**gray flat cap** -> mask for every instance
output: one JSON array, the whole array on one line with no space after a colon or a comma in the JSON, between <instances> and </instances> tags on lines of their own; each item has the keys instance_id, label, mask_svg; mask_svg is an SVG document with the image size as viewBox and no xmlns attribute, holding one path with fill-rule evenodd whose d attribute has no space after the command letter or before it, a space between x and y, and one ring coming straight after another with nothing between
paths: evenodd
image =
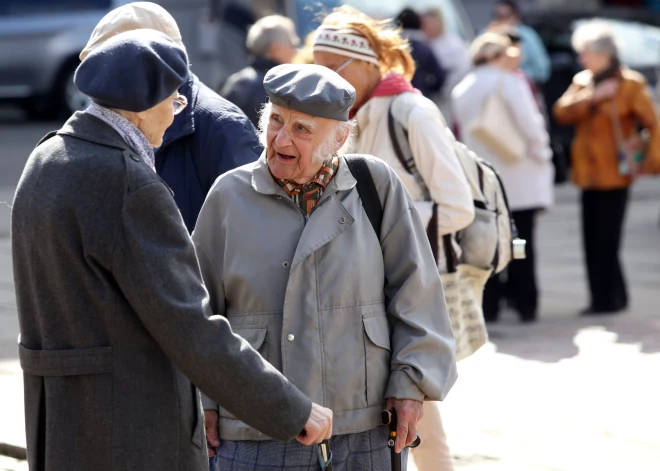
<instances>
[{"instance_id":1,"label":"gray flat cap","mask_svg":"<svg viewBox=\"0 0 660 471\"><path fill-rule=\"evenodd\" d=\"M295 110L310 115L340 121L348 121L350 110L355 101L356 93L352 85L331 69L319 65L297 64L283 64L269 70L264 79L264 87L270 99L273 104Z\"/></svg>"}]
</instances>

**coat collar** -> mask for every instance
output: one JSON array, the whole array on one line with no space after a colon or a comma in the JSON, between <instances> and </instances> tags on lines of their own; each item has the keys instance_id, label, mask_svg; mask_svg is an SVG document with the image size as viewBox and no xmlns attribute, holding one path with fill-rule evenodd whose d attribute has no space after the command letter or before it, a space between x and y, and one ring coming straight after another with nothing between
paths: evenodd
<instances>
[{"instance_id":1,"label":"coat collar","mask_svg":"<svg viewBox=\"0 0 660 471\"><path fill-rule=\"evenodd\" d=\"M194 111L196 107L200 85L199 79L191 72L187 82L179 89L179 93L185 96L188 102L188 106L180 114L176 116L173 123L166 131L161 149L167 146L176 140L194 133L195 129L195 115Z\"/></svg>"},{"instance_id":2,"label":"coat collar","mask_svg":"<svg viewBox=\"0 0 660 471\"><path fill-rule=\"evenodd\" d=\"M110 126L98 118L89 114L79 111L72 115L57 133L61 135L68 135L94 143L123 150L127 150L134 152L121 136Z\"/></svg>"},{"instance_id":3,"label":"coat collar","mask_svg":"<svg viewBox=\"0 0 660 471\"><path fill-rule=\"evenodd\" d=\"M279 186L270 173L266 160L266 152L264 151L259 159L254 165L252 172L252 186L258 192L267 195L286 194L283 189ZM339 166L336 174L328 185L322 197L322 200L329 195L337 192L351 190L357 183L349 168L344 156L339 156Z\"/></svg>"}]
</instances>

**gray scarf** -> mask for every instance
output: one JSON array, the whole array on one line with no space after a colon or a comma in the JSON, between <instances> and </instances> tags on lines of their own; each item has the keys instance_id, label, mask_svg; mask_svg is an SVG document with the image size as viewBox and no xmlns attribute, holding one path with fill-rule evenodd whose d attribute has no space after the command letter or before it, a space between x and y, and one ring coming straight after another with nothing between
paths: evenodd
<instances>
[{"instance_id":1,"label":"gray scarf","mask_svg":"<svg viewBox=\"0 0 660 471\"><path fill-rule=\"evenodd\" d=\"M84 112L100 119L113 128L135 152L137 152L151 169L155 171L155 158L152 146L142 132L131 122L119 114L109 109L92 102Z\"/></svg>"}]
</instances>

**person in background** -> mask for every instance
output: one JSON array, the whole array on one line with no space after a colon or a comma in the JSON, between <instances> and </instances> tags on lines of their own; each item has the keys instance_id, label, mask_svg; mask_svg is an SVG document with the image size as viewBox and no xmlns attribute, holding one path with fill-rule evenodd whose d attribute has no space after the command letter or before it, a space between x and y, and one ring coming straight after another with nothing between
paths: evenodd
<instances>
[{"instance_id":1,"label":"person in background","mask_svg":"<svg viewBox=\"0 0 660 471\"><path fill-rule=\"evenodd\" d=\"M503 26L496 27L491 30L508 38L511 42L511 46L519 50L520 54L516 56L509 57L509 62L506 66L527 83L540 111L544 117L545 121L547 122L544 102L535 82L527 76L521 67L522 62L524 59L524 51L522 45L522 39L519 32L515 27Z\"/></svg>"},{"instance_id":2,"label":"person in background","mask_svg":"<svg viewBox=\"0 0 660 471\"><path fill-rule=\"evenodd\" d=\"M644 77L638 73L622 66L619 59L618 48L608 25L594 20L581 26L574 32L573 45L585 70L576 75L571 86L554 106L554 114L558 124L575 126L576 132L572 147L572 179L581 189L583 243L591 302L582 314L606 314L620 312L628 306L628 293L619 255L626 208L629 195L629 188L638 173L656 173L660 168L660 125L655 107ZM637 170L625 160L626 153L637 153L644 159ZM639 137L638 126L650 131L650 139L645 153Z\"/></svg>"},{"instance_id":3,"label":"person in background","mask_svg":"<svg viewBox=\"0 0 660 471\"><path fill-rule=\"evenodd\" d=\"M214 92L201 82L194 74L190 73L180 92L186 99L189 105L175 119L155 153L157 172L173 191L175 200L188 230L192 231L206 195L218 176L228 171L257 159L261 151L255 129L243 112L234 105ZM175 20L163 7L151 2L135 2L120 7L110 12L98 23L80 56L82 60L116 34L126 31L147 28L163 32L179 45L183 46L181 35Z\"/></svg>"},{"instance_id":4,"label":"person in background","mask_svg":"<svg viewBox=\"0 0 660 471\"><path fill-rule=\"evenodd\" d=\"M166 129L187 106L186 98L177 91L187 82L189 72L186 50L161 32L144 29L117 34L87 55L75 72L73 84L93 102L84 112L75 112L59 131L49 133L29 156L17 188L12 211L12 253L20 333L19 356L24 375L27 452L30 469L56 471L176 470L201 471L208 469L199 388L242 419L278 440L289 441L295 437L306 445L316 444L332 435L332 411L315 404L268 363L240 337L233 333L226 318L213 315L194 247L169 189L156 174L153 148L161 145Z\"/></svg>"},{"instance_id":5,"label":"person in background","mask_svg":"<svg viewBox=\"0 0 660 471\"><path fill-rule=\"evenodd\" d=\"M498 0L495 5L493 16L494 23L500 26L507 26L516 28L522 40L522 47L523 57L521 67L525 74L539 86L544 84L549 79L551 70L549 56L545 47L537 32L532 28L521 21L521 14L517 0Z\"/></svg>"},{"instance_id":6,"label":"person in background","mask_svg":"<svg viewBox=\"0 0 660 471\"><path fill-rule=\"evenodd\" d=\"M398 422L395 450L398 454L415 439L424 400L443 400L456 379L454 341L441 283L422 222L405 187L388 165L373 156L360 157L364 167L355 176L349 164L357 159L345 153L355 123L348 118L357 91L334 71L317 65L286 64L272 68L263 80L270 102L263 108L260 130L265 151L257 162L220 177L206 200L193 236L212 306L272 364L303 391L335 411L331 444L334 471L391 470L388 430L381 422L382 409L396 409ZM205 414L219 421L222 445L215 451L217 470L250 471L326 469L319 466L317 448L278 443L254 429L211 400L204 400ZM383 211L380 226L373 226L359 195L363 172L370 174Z\"/></svg>"},{"instance_id":7,"label":"person in background","mask_svg":"<svg viewBox=\"0 0 660 471\"><path fill-rule=\"evenodd\" d=\"M454 90L452 96L455 116L462 131L461 136L464 143L478 155L493 165L500 175L507 193L510 207L520 237L527 241L526 259L513 261L508 267L506 283L503 275L491 278L485 287L483 304L485 320L492 322L498 319L501 302L507 297L523 322L536 321L538 306L538 295L535 247L535 225L537 213L553 204L553 169L551 161L552 154L544 121L528 85L520 76L515 74L520 62L520 50L513 46L509 38L503 35L489 32L477 37L471 47L471 54L475 69ZM511 118L527 142L527 151L523 158L513 163L507 162L485 144L469 132L470 126L482 112L486 99L497 92L507 105Z\"/></svg>"},{"instance_id":8,"label":"person in background","mask_svg":"<svg viewBox=\"0 0 660 471\"><path fill-rule=\"evenodd\" d=\"M246 45L252 56L250 65L242 70L231 75L225 83L220 93L224 97L242 109L256 127L258 123L259 112L268 99L263 86L263 80L268 70L277 65L291 63L295 56L300 42L295 30L295 25L291 19L276 14L259 19L248 31Z\"/></svg>"},{"instance_id":9,"label":"person in background","mask_svg":"<svg viewBox=\"0 0 660 471\"><path fill-rule=\"evenodd\" d=\"M454 120L451 116L451 91L469 72L472 66L467 45L461 38L447 31L443 14L439 8L432 8L422 15L422 29L435 56L444 69L447 75L439 96L434 98L440 108L447 122L451 124Z\"/></svg>"},{"instance_id":10,"label":"person in background","mask_svg":"<svg viewBox=\"0 0 660 471\"><path fill-rule=\"evenodd\" d=\"M433 248L438 257L436 268L444 270L446 265L443 253L443 236L454 233L470 224L474 217L472 194L459 160L454 151L452 139L440 112L435 104L415 90L410 80L414 73L415 65L406 42L397 31L392 29L349 6L344 6L332 11L318 28L313 47L315 62L336 71L355 88L357 97L351 111L360 130L351 149L355 153L375 155L392 167L411 195L419 212ZM411 452L419 471L444 471L454 469L441 420L439 403L427 401L424 405L424 416L419 425L419 433L423 437L422 444ZM397 157L388 128L388 114L391 106L394 117L407 129L409 142L417 173L426 188L428 195L416 177L407 171Z\"/></svg>"},{"instance_id":11,"label":"person in background","mask_svg":"<svg viewBox=\"0 0 660 471\"><path fill-rule=\"evenodd\" d=\"M408 40L411 50L411 54L416 66L414 74L411 81L412 85L422 93L425 97L430 98L437 94L441 91L446 79L446 73L441 64L426 41L422 28L422 21L420 15L410 8L405 8L398 15L395 20L396 24L402 29L401 35Z\"/></svg>"}]
</instances>

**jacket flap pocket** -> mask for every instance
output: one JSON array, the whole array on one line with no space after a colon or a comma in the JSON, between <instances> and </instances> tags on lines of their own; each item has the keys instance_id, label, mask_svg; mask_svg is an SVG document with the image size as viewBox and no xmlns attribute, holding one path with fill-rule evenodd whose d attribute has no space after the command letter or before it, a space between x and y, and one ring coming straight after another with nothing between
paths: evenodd
<instances>
[{"instance_id":1,"label":"jacket flap pocket","mask_svg":"<svg viewBox=\"0 0 660 471\"><path fill-rule=\"evenodd\" d=\"M390 349L390 338L389 327L387 319L384 315L375 317L363 318L363 323L365 331L370 341L376 345L389 351Z\"/></svg>"},{"instance_id":2,"label":"jacket flap pocket","mask_svg":"<svg viewBox=\"0 0 660 471\"><path fill-rule=\"evenodd\" d=\"M237 328L232 331L237 335L238 335L245 339L255 350L259 349L264 343L267 331L267 328Z\"/></svg>"},{"instance_id":3,"label":"jacket flap pocket","mask_svg":"<svg viewBox=\"0 0 660 471\"><path fill-rule=\"evenodd\" d=\"M37 376L66 376L110 373L113 369L113 362L112 347L108 346L104 347L77 349L43 350L31 350L19 343L19 355L21 367L25 373Z\"/></svg>"}]
</instances>

